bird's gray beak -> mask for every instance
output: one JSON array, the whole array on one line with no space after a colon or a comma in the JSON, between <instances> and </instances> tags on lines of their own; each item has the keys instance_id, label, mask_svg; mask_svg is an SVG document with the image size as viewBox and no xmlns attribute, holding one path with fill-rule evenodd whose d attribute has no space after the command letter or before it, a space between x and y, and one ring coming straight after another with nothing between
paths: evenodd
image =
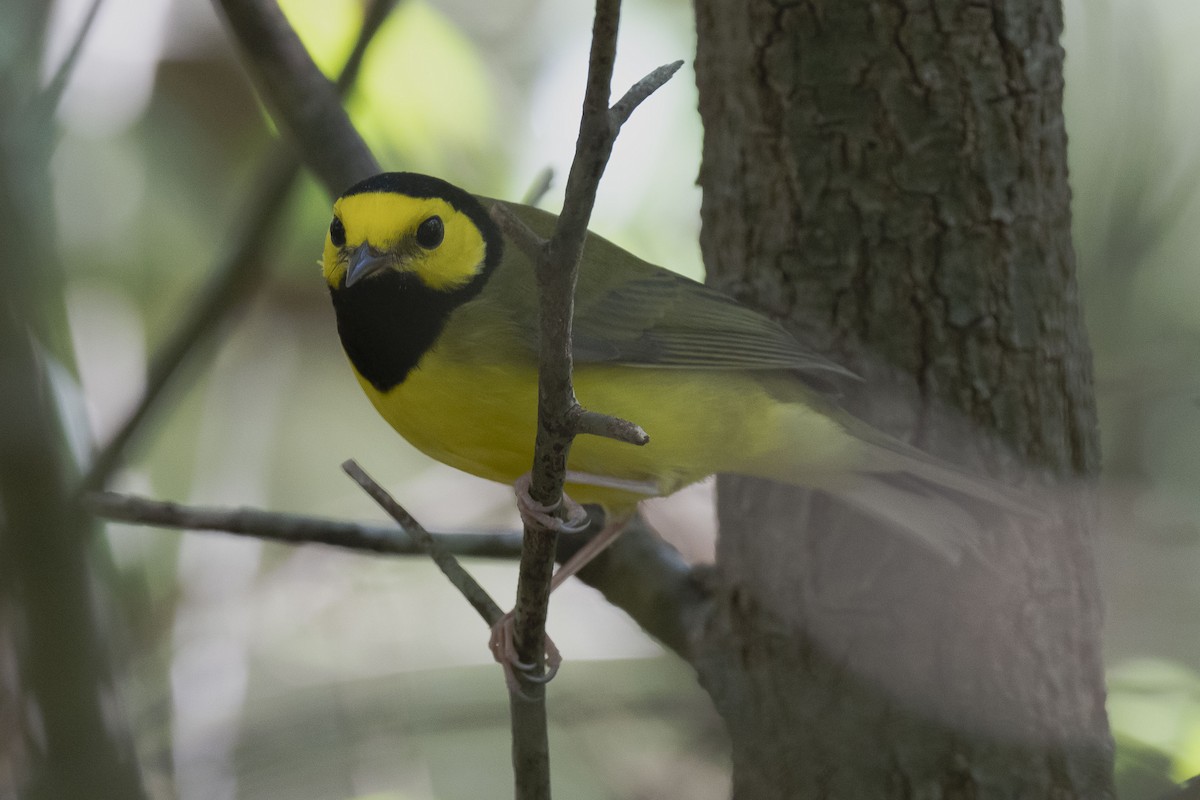
<instances>
[{"instance_id":1,"label":"bird's gray beak","mask_svg":"<svg viewBox=\"0 0 1200 800\"><path fill-rule=\"evenodd\" d=\"M387 266L388 256L373 251L365 240L349 257L344 283L345 287L349 287L365 278L378 272Z\"/></svg>"}]
</instances>

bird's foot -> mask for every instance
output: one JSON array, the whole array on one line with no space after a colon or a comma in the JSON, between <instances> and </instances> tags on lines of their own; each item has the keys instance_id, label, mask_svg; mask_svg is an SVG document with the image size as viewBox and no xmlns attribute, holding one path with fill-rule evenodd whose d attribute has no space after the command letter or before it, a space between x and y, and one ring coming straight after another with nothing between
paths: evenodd
<instances>
[{"instance_id":1,"label":"bird's foot","mask_svg":"<svg viewBox=\"0 0 1200 800\"><path fill-rule=\"evenodd\" d=\"M513 483L519 512L526 526L537 525L549 530L568 534L579 533L587 529L589 522L588 514L586 510L564 493L556 504L544 505L537 502L530 496L531 474L527 472ZM565 517L559 516L560 512L565 512Z\"/></svg>"},{"instance_id":2,"label":"bird's foot","mask_svg":"<svg viewBox=\"0 0 1200 800\"><path fill-rule=\"evenodd\" d=\"M545 671L539 673L537 664L523 661L519 659L514 641L514 612L510 611L506 614L492 627L489 646L494 658L503 668L506 684L510 692L523 694L522 683L545 684L554 678L562 662L562 656L548 634L544 636L545 657Z\"/></svg>"}]
</instances>

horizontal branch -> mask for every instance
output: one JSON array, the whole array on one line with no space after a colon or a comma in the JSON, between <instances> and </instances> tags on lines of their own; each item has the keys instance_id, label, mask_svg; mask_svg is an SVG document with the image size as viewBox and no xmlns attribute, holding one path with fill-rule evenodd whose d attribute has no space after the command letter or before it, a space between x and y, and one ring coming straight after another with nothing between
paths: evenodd
<instances>
[{"instance_id":1,"label":"horizontal branch","mask_svg":"<svg viewBox=\"0 0 1200 800\"><path fill-rule=\"evenodd\" d=\"M423 556L426 551L405 531L395 526L341 521L325 518L244 508L201 507L112 492L100 492L87 495L86 504L95 515L109 521L195 531L213 531L293 545L316 543L350 550L397 556ZM625 611L641 628L680 655L687 658L689 610L697 607L707 594L695 572L674 549L653 533L640 518L635 518L615 544L578 574L580 581L600 591L609 602ZM438 548L459 557L486 558L513 561L520 555L522 534L513 530L488 532L429 532ZM587 535L562 537L556 557L563 562L588 541Z\"/></svg>"},{"instance_id":2,"label":"horizontal branch","mask_svg":"<svg viewBox=\"0 0 1200 800\"><path fill-rule=\"evenodd\" d=\"M111 492L99 492L87 495L86 504L96 516L112 521L187 530L220 532L289 544L317 543L353 550L403 556L423 555L424 551L409 534L393 525L380 525L332 520L325 518L252 509L200 507ZM497 532L429 533L438 547L457 556L513 560L520 554L521 533L497 530Z\"/></svg>"}]
</instances>

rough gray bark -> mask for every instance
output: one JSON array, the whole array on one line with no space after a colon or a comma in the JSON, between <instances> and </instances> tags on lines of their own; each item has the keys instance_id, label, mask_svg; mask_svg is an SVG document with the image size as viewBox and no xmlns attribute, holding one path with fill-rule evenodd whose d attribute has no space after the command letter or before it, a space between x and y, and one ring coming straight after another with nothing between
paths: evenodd
<instances>
[{"instance_id":1,"label":"rough gray bark","mask_svg":"<svg viewBox=\"0 0 1200 800\"><path fill-rule=\"evenodd\" d=\"M815 2L782 5L758 0L696 0L700 104L704 127L702 247L711 282L784 319L819 349L838 354L868 380L846 399L857 414L935 453L1009 481L1043 482L1045 519L997 520L980 553L955 568L823 498L743 479L722 482L716 602L693 646L694 663L731 731L735 797L1110 797L1112 753L1099 648L1100 606L1089 533L1090 505L1081 485L1099 466L1090 356L1077 306L1062 109L1061 9L1057 0L991 0L983 3Z\"/></svg>"}]
</instances>

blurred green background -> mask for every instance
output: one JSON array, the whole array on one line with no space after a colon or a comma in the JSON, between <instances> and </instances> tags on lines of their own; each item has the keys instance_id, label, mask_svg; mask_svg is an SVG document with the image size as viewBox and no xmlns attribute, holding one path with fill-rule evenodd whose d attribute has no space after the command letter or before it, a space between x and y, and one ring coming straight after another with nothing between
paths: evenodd
<instances>
[{"instance_id":1,"label":"blurred green background","mask_svg":"<svg viewBox=\"0 0 1200 800\"><path fill-rule=\"evenodd\" d=\"M509 792L507 702L478 618L429 563L361 556L319 547L289 548L213 534L179 534L110 524L107 537L117 568L113 581L127 625L117 649L142 758L154 791L183 798L476 798ZM1200 6L1192 0L1067 2L1067 114L1081 283L1096 360L1105 452L1099 558L1107 605L1106 651L1124 797L1151 797L1170 780L1200 773L1200 455L1200 294L1197 124L1200 120ZM58 253L68 272L67 311L81 381L62 390L76 416L80 453L107 439L142 390L148 358L194 301L201 283L237 231L263 157L277 144L211 6L203 0L107 0L58 113L63 135L52 160ZM372 410L345 366L317 265L330 202L307 180L291 200L283 232L271 241L269 281L147 426L113 488L196 504L238 505L349 518L378 519L374 506L338 469L354 456L431 529L514 526L510 491L433 464L394 435ZM434 173L480 194L520 199L546 166L559 176L542 205L556 208L574 143L591 20L590 4L564 0L403 0L372 48L349 109L385 167ZM566 797L725 798L729 770L719 724L689 672L587 588L571 581L553 603L550 629L569 662L551 691L554 781ZM691 7L685 0L640 0L625 4L614 86L624 87L658 64L684 57L689 65L636 113L617 141L591 227L651 261L700 277L697 171L702 133L695 109ZM327 72L340 65L358 29L362 9L355 0L284 0L283 7ZM654 505L654 522L690 559L711 559L713 523L710 493L703 486ZM85 0L59 0L54 7L43 72L53 72L86 10ZM513 596L515 565L467 564L500 601Z\"/></svg>"}]
</instances>

